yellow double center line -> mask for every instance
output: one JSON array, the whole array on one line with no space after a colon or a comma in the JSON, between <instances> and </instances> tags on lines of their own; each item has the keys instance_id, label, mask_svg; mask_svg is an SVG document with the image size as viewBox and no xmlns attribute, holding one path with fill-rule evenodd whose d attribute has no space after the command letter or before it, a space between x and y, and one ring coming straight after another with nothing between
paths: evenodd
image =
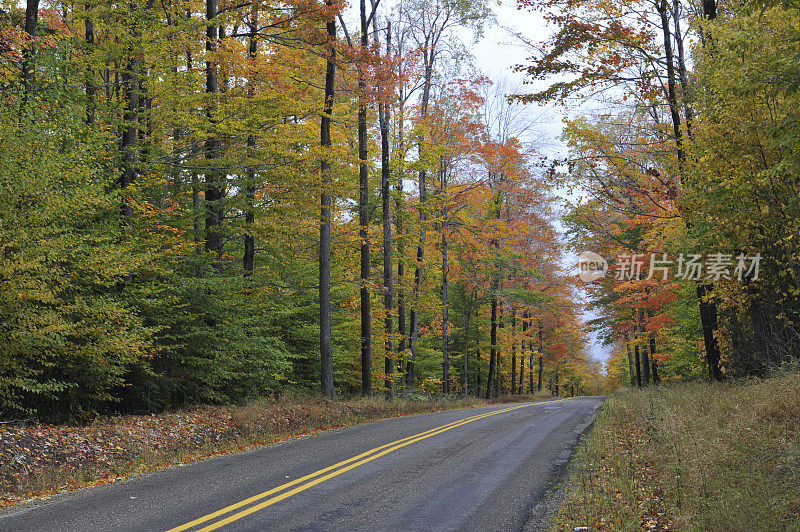
<instances>
[{"instance_id":1,"label":"yellow double center line","mask_svg":"<svg viewBox=\"0 0 800 532\"><path fill-rule=\"evenodd\" d=\"M264 501L199 529L198 532L215 530L223 526L260 510L339 475L401 448L424 439L434 436L480 419L522 408L557 401L545 401L515 406L477 415L441 426L415 435L380 446L330 466L276 487L169 530L166 532L176 532L185 531L266 498ZM278 495L275 494L294 486L294 488Z\"/></svg>"}]
</instances>

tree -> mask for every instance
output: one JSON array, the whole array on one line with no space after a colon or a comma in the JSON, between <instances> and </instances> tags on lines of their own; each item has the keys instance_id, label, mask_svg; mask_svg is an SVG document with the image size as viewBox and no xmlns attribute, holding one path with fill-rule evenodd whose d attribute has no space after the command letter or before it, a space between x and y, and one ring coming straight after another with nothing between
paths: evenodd
<instances>
[{"instance_id":1,"label":"tree","mask_svg":"<svg viewBox=\"0 0 800 532\"><path fill-rule=\"evenodd\" d=\"M320 171L322 180L320 237L319 252L319 289L320 323L321 386L323 395L331 400L334 395L332 338L331 293L331 195L327 189L332 183L330 162L328 160L331 143L330 125L333 106L335 79L336 45L336 27L335 14L331 12L326 27L329 48L326 60L326 70L324 96L324 106L321 121L320 134L323 157L320 163ZM325 0L329 12L333 6L333 0Z\"/></svg>"}]
</instances>

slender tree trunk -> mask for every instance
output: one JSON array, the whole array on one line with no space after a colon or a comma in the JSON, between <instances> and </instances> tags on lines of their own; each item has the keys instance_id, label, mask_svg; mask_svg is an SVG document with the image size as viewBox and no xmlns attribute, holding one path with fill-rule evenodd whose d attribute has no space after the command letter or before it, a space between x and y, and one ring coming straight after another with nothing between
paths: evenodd
<instances>
[{"instance_id":1,"label":"slender tree trunk","mask_svg":"<svg viewBox=\"0 0 800 532\"><path fill-rule=\"evenodd\" d=\"M450 378L449 371L450 367L448 343L449 341L449 321L448 302L448 255L446 230L447 226L447 209L445 206L443 216L443 222L441 238L442 256L442 358L443 394L450 395Z\"/></svg>"},{"instance_id":2,"label":"slender tree trunk","mask_svg":"<svg viewBox=\"0 0 800 532\"><path fill-rule=\"evenodd\" d=\"M476 361L478 362L477 366L476 377L476 398L481 396L481 384L480 359L480 351L479 347L476 351Z\"/></svg>"},{"instance_id":3,"label":"slender tree trunk","mask_svg":"<svg viewBox=\"0 0 800 532\"><path fill-rule=\"evenodd\" d=\"M643 384L648 387L650 383L650 362L649 351L644 344L641 348L642 362ZM637 315L639 334L639 338L641 338L645 335L643 320L643 313L641 309L637 309Z\"/></svg>"},{"instance_id":4,"label":"slender tree trunk","mask_svg":"<svg viewBox=\"0 0 800 532\"><path fill-rule=\"evenodd\" d=\"M672 46L672 35L669 22L667 0L660 0L657 9L659 13L662 25L663 43L666 57L667 77L667 97L673 128L673 132L676 144L677 154L679 162L682 166L685 161L685 155L681 127L681 122L676 91L674 56Z\"/></svg>"},{"instance_id":5,"label":"slender tree trunk","mask_svg":"<svg viewBox=\"0 0 800 532\"><path fill-rule=\"evenodd\" d=\"M476 397L481 397L480 387L481 377L480 373L481 369L480 340L479 315L479 305L477 288L473 291L474 297L473 299L474 303L474 331L475 343L476 361L475 365L476 379L477 383L475 393Z\"/></svg>"},{"instance_id":6,"label":"slender tree trunk","mask_svg":"<svg viewBox=\"0 0 800 532\"><path fill-rule=\"evenodd\" d=\"M495 383L494 396L497 397L503 392L502 383L502 350L498 344L496 359ZM504 329L504 305L502 305L498 298L498 341L502 329ZM498 285L498 294L500 289Z\"/></svg>"},{"instance_id":7,"label":"slender tree trunk","mask_svg":"<svg viewBox=\"0 0 800 532\"><path fill-rule=\"evenodd\" d=\"M714 21L717 17L717 0L703 0L702 2L704 18L710 21ZM703 46L709 50L712 55L714 52L714 45L712 37L709 31L702 31L700 35Z\"/></svg>"},{"instance_id":8,"label":"slender tree trunk","mask_svg":"<svg viewBox=\"0 0 800 532\"><path fill-rule=\"evenodd\" d=\"M247 176L247 182L245 188L246 203L245 220L244 250L243 257L243 271L245 277L251 276L254 268L255 241L252 233L255 217L254 209L256 184L255 183L255 173L252 164L249 164L246 172ZM255 36L257 29L257 12L254 6L252 13L252 18L250 22L250 35L249 40L248 55L251 62L252 76L255 72L255 61L257 53L257 42ZM248 157L253 157L255 149L255 137L249 134L247 139ZM253 98L255 89L251 80L249 89L250 93L248 97Z\"/></svg>"},{"instance_id":9,"label":"slender tree trunk","mask_svg":"<svg viewBox=\"0 0 800 532\"><path fill-rule=\"evenodd\" d=\"M720 353L718 344L714 334L717 328L717 312L716 305L713 299L712 290L712 285L702 282L697 282L696 289L699 305L702 329L710 380L722 381L723 377L720 366Z\"/></svg>"},{"instance_id":10,"label":"slender tree trunk","mask_svg":"<svg viewBox=\"0 0 800 532\"><path fill-rule=\"evenodd\" d=\"M36 77L35 68L35 45L34 41L38 24L39 0L27 0L26 6L24 30L29 37L31 42L23 48L23 54L22 70L23 90L22 109L26 108L30 95L35 92Z\"/></svg>"},{"instance_id":11,"label":"slender tree trunk","mask_svg":"<svg viewBox=\"0 0 800 532\"><path fill-rule=\"evenodd\" d=\"M490 282L490 298L491 312L490 335L491 340L489 370L487 392L487 398L490 397L492 388L497 388L497 331L498 293L499 282L494 273ZM495 212L493 214L495 219L500 219L502 208L502 198L501 191L497 189L493 200ZM496 251L500 247L497 238L492 238L490 245ZM490 182L495 174L490 171Z\"/></svg>"},{"instance_id":12,"label":"slender tree trunk","mask_svg":"<svg viewBox=\"0 0 800 532\"><path fill-rule=\"evenodd\" d=\"M200 198L200 184L198 172L193 170L191 174L192 212L193 222L193 238L195 246L195 255L202 255L202 216ZM187 72L193 72L193 64L191 52L187 50L186 59L186 64ZM196 273L199 277L201 273L199 261L196 266L197 270Z\"/></svg>"},{"instance_id":13,"label":"slender tree trunk","mask_svg":"<svg viewBox=\"0 0 800 532\"><path fill-rule=\"evenodd\" d=\"M540 392L542 391L543 379L543 356L539 356L538 365L538 374L537 391ZM533 380L533 376L531 372L531 381ZM533 390L530 391L533 393Z\"/></svg>"},{"instance_id":14,"label":"slender tree trunk","mask_svg":"<svg viewBox=\"0 0 800 532\"><path fill-rule=\"evenodd\" d=\"M626 347L629 366L629 372L631 388L636 385L635 378L634 362L631 348L629 335L626 332L624 335L624 339Z\"/></svg>"},{"instance_id":15,"label":"slender tree trunk","mask_svg":"<svg viewBox=\"0 0 800 532\"><path fill-rule=\"evenodd\" d=\"M200 201L200 185L198 173L194 170L191 175L192 192L193 226L195 247L195 251L198 256L202 253L202 231L201 224L202 217Z\"/></svg>"},{"instance_id":16,"label":"slender tree trunk","mask_svg":"<svg viewBox=\"0 0 800 532\"><path fill-rule=\"evenodd\" d=\"M439 187L443 202L442 211L441 234L442 274L442 362L443 394L446 396L450 394L450 371L449 348L449 296L448 273L449 266L448 261L448 241L447 237L448 223L447 188L448 181L447 167L443 159L440 163L440 172Z\"/></svg>"},{"instance_id":17,"label":"slender tree trunk","mask_svg":"<svg viewBox=\"0 0 800 532\"><path fill-rule=\"evenodd\" d=\"M121 139L121 149L123 162L120 178L120 188L123 192L121 210L123 227L130 227L133 222L133 210L127 192L128 187L132 184L135 178L137 162L136 148L138 141L138 118L140 90L140 81L137 75L139 71L134 51L128 50L129 54L126 67L121 76L122 88L125 107L123 114L123 129Z\"/></svg>"},{"instance_id":18,"label":"slender tree trunk","mask_svg":"<svg viewBox=\"0 0 800 532\"><path fill-rule=\"evenodd\" d=\"M467 306L465 317L464 348L463 373L464 395L465 399L469 394L469 365L468 361L469 357L469 342L470 320L472 312L472 304L470 300Z\"/></svg>"},{"instance_id":19,"label":"slender tree trunk","mask_svg":"<svg viewBox=\"0 0 800 532\"><path fill-rule=\"evenodd\" d=\"M543 369L544 365L543 358L543 335L541 319L538 324L539 354L538 381L538 385L537 389L540 393L542 391L543 379ZM531 380L531 389L533 384L532 379Z\"/></svg>"},{"instance_id":20,"label":"slender tree trunk","mask_svg":"<svg viewBox=\"0 0 800 532\"><path fill-rule=\"evenodd\" d=\"M526 345L530 346L530 340L528 337L527 332L529 324L529 313L527 309L523 313L522 328L521 353L519 379L518 393L523 395L525 382L524 375L524 370L526 354ZM533 379L532 375L533 367L531 363L529 369L531 384ZM531 351L531 361L533 355ZM532 388L529 392L533 393Z\"/></svg>"},{"instance_id":21,"label":"slender tree trunk","mask_svg":"<svg viewBox=\"0 0 800 532\"><path fill-rule=\"evenodd\" d=\"M96 116L96 89L93 70L90 66L86 72L86 90L87 98L86 123L91 126L95 124ZM92 4L88 3L84 5L87 13L85 20L85 36L87 48L87 55L91 55L94 51L95 45L95 36L93 19L89 15L92 10Z\"/></svg>"},{"instance_id":22,"label":"slender tree trunk","mask_svg":"<svg viewBox=\"0 0 800 532\"><path fill-rule=\"evenodd\" d=\"M660 377L658 371L658 365L655 356L656 351L655 334L651 332L649 340L650 345L651 367L652 375L654 384L660 384Z\"/></svg>"},{"instance_id":23,"label":"slender tree trunk","mask_svg":"<svg viewBox=\"0 0 800 532\"><path fill-rule=\"evenodd\" d=\"M369 189L367 159L368 155L367 146L367 121L366 82L363 64L357 63L358 87L358 117L357 121L358 135L359 169L359 227L360 249L360 307L361 329L360 333L361 349L362 395L370 395L372 391L371 315L371 307L369 287L370 277L369 220ZM360 0L361 32L361 49L366 50L368 42L368 31L366 7L366 0Z\"/></svg>"},{"instance_id":24,"label":"slender tree trunk","mask_svg":"<svg viewBox=\"0 0 800 532\"><path fill-rule=\"evenodd\" d=\"M511 341L512 361L511 374L511 392L513 395L516 391L516 369L517 365L516 346L516 307L512 307L512 313L511 324L512 328ZM524 359L524 348L523 346L522 355Z\"/></svg>"},{"instance_id":25,"label":"slender tree trunk","mask_svg":"<svg viewBox=\"0 0 800 532\"><path fill-rule=\"evenodd\" d=\"M675 140L680 173L681 177L685 177L684 167L685 163L685 152L681 128L681 122L676 91L676 76L674 63L675 59L672 47L672 35L669 21L667 0L660 0L657 5L661 21L667 71L667 101L669 105ZM713 380L722 380L722 375L719 363L720 355L719 346L713 334L717 327L717 312L716 303L709 296L713 289L711 285L702 281L697 281L697 293L707 361L709 372L709 378ZM716 4L714 0L703 0L704 14L707 18L712 19L716 17Z\"/></svg>"},{"instance_id":26,"label":"slender tree trunk","mask_svg":"<svg viewBox=\"0 0 800 532\"><path fill-rule=\"evenodd\" d=\"M397 307L399 344L398 349L399 357L399 367L402 374L401 379L401 384L404 394L407 380L405 362L406 340L405 285L405 236L403 230L403 222L405 213L404 206L403 171L398 172L396 183L395 222L397 234L397 249L398 253L397 276ZM404 103L401 94L398 113L398 134L400 141L401 164L404 169L404 146L403 129L404 117Z\"/></svg>"},{"instance_id":27,"label":"slender tree trunk","mask_svg":"<svg viewBox=\"0 0 800 532\"><path fill-rule=\"evenodd\" d=\"M381 98L378 106L381 141L381 170L382 182L381 191L382 195L383 251L384 272L383 279L384 288L385 334L385 385L387 398L391 400L395 398L395 384L394 380L396 355L394 351L393 328L393 297L394 297L392 260L393 250L391 220L391 180L389 134L389 110L384 101L385 95L381 90ZM391 48L391 31L387 28L387 56L389 56ZM377 43L377 17L374 17L374 35Z\"/></svg>"},{"instance_id":28,"label":"slender tree trunk","mask_svg":"<svg viewBox=\"0 0 800 532\"><path fill-rule=\"evenodd\" d=\"M637 343L634 347L634 353L636 374L636 378L637 386L640 387L642 386L642 380L640 358L639 346Z\"/></svg>"},{"instance_id":29,"label":"slender tree trunk","mask_svg":"<svg viewBox=\"0 0 800 532\"><path fill-rule=\"evenodd\" d=\"M487 379L486 400L492 397L493 391L496 387L496 382L497 378L496 373L497 349L497 313L498 309L497 290L497 281L493 279L490 284L490 288L491 292L490 297L491 312L490 333L490 353L489 370Z\"/></svg>"},{"instance_id":30,"label":"slender tree trunk","mask_svg":"<svg viewBox=\"0 0 800 532\"><path fill-rule=\"evenodd\" d=\"M424 259L424 252L427 224L426 226L427 215L426 210L427 196L426 173L425 169L421 169L418 173L420 226L420 237L416 255L413 295L414 302L410 312L411 355L408 363L406 377L408 386L413 385L414 375L414 367L417 351L418 329L418 308L422 277L422 267ZM427 118L432 80L433 56L430 50L423 50L425 66L425 74L423 82L423 89L420 116L423 120ZM423 155L425 140L421 135L418 141L418 151L420 160Z\"/></svg>"},{"instance_id":31,"label":"slender tree trunk","mask_svg":"<svg viewBox=\"0 0 800 532\"><path fill-rule=\"evenodd\" d=\"M215 56L217 49L218 27L214 21L217 17L217 0L206 0L206 17L208 24L206 31L206 50L210 56L206 62L206 93L210 95L207 111L207 117L209 121L209 137L205 142L205 156L208 162L208 167L205 173L206 188L205 193L206 212L205 229L205 250L216 254L217 263L216 268L221 271L222 266L221 261L223 250L223 236L220 230L224 215L223 208L221 204L224 194L224 189L221 182L223 178L219 170L213 167L216 161L220 156L220 141L216 130L215 103L215 95L219 92L218 77L218 69Z\"/></svg>"},{"instance_id":32,"label":"slender tree trunk","mask_svg":"<svg viewBox=\"0 0 800 532\"><path fill-rule=\"evenodd\" d=\"M330 127L334 96L336 49L335 50L336 34L335 16L332 14L326 25L329 49L326 64L326 70L323 114L321 119L320 134L323 157L320 164L322 183L319 258L319 289L320 323L321 388L323 396L333 400L334 394L332 339L332 316L330 286L331 280L331 215L332 199L329 191L332 182L330 162L329 162L331 142ZM333 0L326 0L326 7L333 7Z\"/></svg>"},{"instance_id":33,"label":"slender tree trunk","mask_svg":"<svg viewBox=\"0 0 800 532\"><path fill-rule=\"evenodd\" d=\"M420 240L417 249L414 273L414 282L413 295L414 303L410 311L409 318L410 318L411 354L407 364L406 378L408 386L412 386L414 381L414 368L417 351L418 329L418 310L422 271L421 269L424 258L424 242L426 238L426 216L424 213L424 204L426 200L420 199L420 215L421 221ZM420 172L420 192L421 198L426 196L425 172Z\"/></svg>"},{"instance_id":34,"label":"slender tree trunk","mask_svg":"<svg viewBox=\"0 0 800 532\"><path fill-rule=\"evenodd\" d=\"M681 6L680 0L673 0L672 5L673 5L672 12L674 22L678 64L678 78L680 83L683 99L684 114L686 122L687 136L691 140L693 136L693 110L690 104L692 98L685 59L684 45L681 30L680 18Z\"/></svg>"}]
</instances>

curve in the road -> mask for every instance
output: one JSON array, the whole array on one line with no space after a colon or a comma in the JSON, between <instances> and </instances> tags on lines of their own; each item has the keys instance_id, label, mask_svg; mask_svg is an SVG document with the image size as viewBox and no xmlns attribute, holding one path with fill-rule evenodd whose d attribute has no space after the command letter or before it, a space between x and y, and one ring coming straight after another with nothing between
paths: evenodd
<instances>
[{"instance_id":1,"label":"curve in the road","mask_svg":"<svg viewBox=\"0 0 800 532\"><path fill-rule=\"evenodd\" d=\"M563 401L563 399L518 405L481 414L462 420L454 422L371 449L365 452L315 472L236 503L167 531L168 532L183 532L282 491L293 486L298 486L289 491L282 493L221 520L201 528L196 532L209 532L231 523L339 475L401 448L422 440L484 418L526 407L548 403Z\"/></svg>"}]
</instances>

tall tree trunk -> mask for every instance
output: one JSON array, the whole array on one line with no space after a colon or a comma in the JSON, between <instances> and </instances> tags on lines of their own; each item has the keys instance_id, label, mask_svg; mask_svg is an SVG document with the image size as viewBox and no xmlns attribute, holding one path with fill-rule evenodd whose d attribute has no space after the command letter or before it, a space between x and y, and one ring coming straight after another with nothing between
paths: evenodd
<instances>
[{"instance_id":1,"label":"tall tree trunk","mask_svg":"<svg viewBox=\"0 0 800 532\"><path fill-rule=\"evenodd\" d=\"M381 89L381 96L378 107L380 132L381 136L381 171L382 181L381 192L382 196L383 250L384 273L383 278L384 289L385 333L385 385L387 398L392 400L395 396L395 384L394 380L396 355L394 351L393 328L393 297L394 297L392 260L393 250L391 220L391 180L389 134L389 110L384 100L386 96ZM389 27L387 31L387 58L390 54L391 48L391 32ZM377 17L374 17L375 27L374 35L377 43ZM376 4L373 0L373 10Z\"/></svg>"},{"instance_id":2,"label":"tall tree trunk","mask_svg":"<svg viewBox=\"0 0 800 532\"><path fill-rule=\"evenodd\" d=\"M636 374L636 378L637 386L641 388L642 384L641 368L640 357L639 346L637 343L634 347L634 353Z\"/></svg>"},{"instance_id":3,"label":"tall tree trunk","mask_svg":"<svg viewBox=\"0 0 800 532\"><path fill-rule=\"evenodd\" d=\"M525 380L524 382L525 366L525 355L524 350L525 344L525 340L523 340L520 345L522 349L523 353L521 355L520 360L519 381L519 385L516 391L519 395L524 393L524 388ZM529 373L533 369L529 368Z\"/></svg>"},{"instance_id":4,"label":"tall tree trunk","mask_svg":"<svg viewBox=\"0 0 800 532\"><path fill-rule=\"evenodd\" d=\"M675 59L672 47L672 35L669 21L667 0L660 0L657 5L661 21L667 71L667 101L669 106L676 146L680 176L684 178L685 152L681 128L681 122L676 91L676 76L674 63ZM713 289L711 285L702 281L697 281L697 292L700 315L710 379L721 380L722 376L719 364L720 354L719 347L714 334L717 327L717 311L716 304L710 296ZM704 15L708 18L712 19L716 17L716 3L712 0L704 0Z\"/></svg>"},{"instance_id":5,"label":"tall tree trunk","mask_svg":"<svg viewBox=\"0 0 800 532\"><path fill-rule=\"evenodd\" d=\"M537 391L541 392L543 384L543 369L544 365L543 356L543 336L542 325L541 320L539 320L538 327L539 353L538 381ZM532 375L531 377L531 389L533 388ZM533 360L531 360L532 365ZM533 354L530 356L533 357Z\"/></svg>"},{"instance_id":6,"label":"tall tree trunk","mask_svg":"<svg viewBox=\"0 0 800 532\"><path fill-rule=\"evenodd\" d=\"M655 356L656 351L655 334L651 332L649 339L650 346L651 366L652 375L654 384L660 384L660 377L658 371L658 365Z\"/></svg>"},{"instance_id":7,"label":"tall tree trunk","mask_svg":"<svg viewBox=\"0 0 800 532\"><path fill-rule=\"evenodd\" d=\"M86 92L87 96L86 123L91 126L95 124L96 116L96 102L95 97L96 93L96 89L93 70L90 65L86 72ZM89 15L92 10L92 4L88 2L85 6L87 15L85 19L85 37L87 48L87 55L93 54L95 46L95 36L93 19Z\"/></svg>"},{"instance_id":8,"label":"tall tree trunk","mask_svg":"<svg viewBox=\"0 0 800 532\"><path fill-rule=\"evenodd\" d=\"M512 307L512 323L511 344L512 356L511 379L511 394L516 393L516 368L517 364L516 347L516 307ZM524 346L521 353L524 359ZM524 328L524 320L523 322L523 330Z\"/></svg>"},{"instance_id":9,"label":"tall tree trunk","mask_svg":"<svg viewBox=\"0 0 800 532\"><path fill-rule=\"evenodd\" d=\"M138 118L141 88L138 75L139 69L135 51L129 49L126 68L121 75L122 91L125 104L123 115L123 129L121 138L122 168L120 179L120 188L123 192L121 210L123 227L130 227L133 222L133 209L127 194L127 190L135 178L138 157L136 148L138 141ZM134 30L134 38L138 30Z\"/></svg>"},{"instance_id":10,"label":"tall tree trunk","mask_svg":"<svg viewBox=\"0 0 800 532\"><path fill-rule=\"evenodd\" d=\"M661 19L662 27L663 41L667 71L667 97L673 128L673 133L676 144L677 155L681 169L681 175L683 175L683 165L685 161L685 154L681 126L681 121L676 91L676 80L674 60L674 55L672 47L672 35L669 22L667 0L660 0L658 4L657 9Z\"/></svg>"},{"instance_id":11,"label":"tall tree trunk","mask_svg":"<svg viewBox=\"0 0 800 532\"><path fill-rule=\"evenodd\" d=\"M194 235L195 251L198 256L202 253L202 227L202 217L200 199L200 185L198 173L194 170L191 175L192 195L193 228Z\"/></svg>"},{"instance_id":12,"label":"tall tree trunk","mask_svg":"<svg viewBox=\"0 0 800 532\"><path fill-rule=\"evenodd\" d=\"M690 104L692 99L691 90L688 79L687 66L686 68L684 45L681 30L680 18L681 4L680 0L673 0L672 5L672 14L674 22L678 64L678 78L680 83L683 100L684 114L686 122L687 135L690 140L693 138L693 110Z\"/></svg>"},{"instance_id":13,"label":"tall tree trunk","mask_svg":"<svg viewBox=\"0 0 800 532\"><path fill-rule=\"evenodd\" d=\"M245 277L251 276L254 269L255 244L253 235L255 192L256 187L254 169L251 161L246 171L247 179L245 190L246 209L245 214L245 227L243 261L243 272ZM257 29L257 8L253 7L249 26L250 32L248 54L251 64L251 76L255 76L255 62L257 51L256 33ZM252 134L247 137L248 157L253 157L255 149L255 138ZM250 79L249 88L249 97L253 99L255 87Z\"/></svg>"},{"instance_id":14,"label":"tall tree trunk","mask_svg":"<svg viewBox=\"0 0 800 532\"><path fill-rule=\"evenodd\" d=\"M526 345L530 348L530 340L528 337L527 331L529 328L529 323L530 321L528 308L524 312L522 323L522 339L520 343L521 347L521 352L518 393L520 394L524 393L524 387L525 383L524 374L524 370L526 354ZM531 362L529 369L531 384L533 380L532 371L533 373L533 367ZM533 353L531 352L530 354L532 362ZM529 391L533 394L533 388Z\"/></svg>"},{"instance_id":15,"label":"tall tree trunk","mask_svg":"<svg viewBox=\"0 0 800 532\"><path fill-rule=\"evenodd\" d=\"M487 384L487 399L491 394L492 388L497 389L497 331L498 293L499 283L497 277L493 274L490 284L490 298L491 312L490 335L491 342L490 351L489 372ZM493 200L494 206L494 210L493 217L499 220L502 212L502 192L499 190L500 184L495 192L495 196ZM492 238L490 244L496 253L499 248L499 242L497 238ZM489 180L491 181L495 174L494 172L489 172Z\"/></svg>"},{"instance_id":16,"label":"tall tree trunk","mask_svg":"<svg viewBox=\"0 0 800 532\"><path fill-rule=\"evenodd\" d=\"M321 390L324 397L333 400L334 394L332 339L332 316L330 286L331 280L331 213L332 199L329 191L332 182L331 169L329 160L331 143L330 128L334 96L336 49L335 50L336 34L335 15L332 14L326 25L328 40L328 54L326 62L326 70L323 113L321 119L320 134L323 156L320 165L322 183L319 258L319 289L320 323ZM333 0L326 0L326 6L330 9L333 5Z\"/></svg>"},{"instance_id":17,"label":"tall tree trunk","mask_svg":"<svg viewBox=\"0 0 800 532\"><path fill-rule=\"evenodd\" d=\"M631 387L635 386L636 382L636 374L634 368L634 364L633 357L631 349L629 336L625 332L624 339L627 351L627 355L629 366L630 381Z\"/></svg>"},{"instance_id":18,"label":"tall tree trunk","mask_svg":"<svg viewBox=\"0 0 800 532\"><path fill-rule=\"evenodd\" d=\"M207 111L207 117L209 121L209 137L205 142L205 156L208 162L208 167L205 172L206 189L205 194L206 211L205 228L205 250L216 255L216 269L221 270L222 266L221 261L223 250L223 236L220 230L224 215L224 211L221 202L224 196L223 177L218 169L214 168L215 162L220 156L220 142L216 128L215 105L215 95L219 92L218 77L218 69L215 55L217 50L218 28L215 22L218 14L217 0L206 0L206 17L208 24L206 31L206 50L209 56L206 62L206 93L210 95Z\"/></svg>"},{"instance_id":19,"label":"tall tree trunk","mask_svg":"<svg viewBox=\"0 0 800 532\"><path fill-rule=\"evenodd\" d=\"M709 283L697 282L696 291L699 302L699 306L706 357L710 380L722 381L723 377L720 366L720 353L718 344L714 334L717 328L717 310L716 305L713 299L712 291L713 287Z\"/></svg>"},{"instance_id":20,"label":"tall tree trunk","mask_svg":"<svg viewBox=\"0 0 800 532\"><path fill-rule=\"evenodd\" d=\"M24 30L30 38L30 43L24 47L23 52L22 73L23 89L22 110L26 108L30 95L35 92L36 77L35 70L35 45L34 41L38 24L39 0L27 0L26 6Z\"/></svg>"},{"instance_id":21,"label":"tall tree trunk","mask_svg":"<svg viewBox=\"0 0 800 532\"><path fill-rule=\"evenodd\" d=\"M644 386L649 386L650 380L649 346L641 345L642 364L643 382ZM637 343L645 335L645 331L643 321L643 313L641 309L637 309L637 315L639 334L637 339Z\"/></svg>"},{"instance_id":22,"label":"tall tree trunk","mask_svg":"<svg viewBox=\"0 0 800 532\"><path fill-rule=\"evenodd\" d=\"M543 356L538 356L538 379L536 391L540 392L542 391L543 381ZM533 375L531 372L531 381L533 381ZM533 390L530 391L533 393Z\"/></svg>"},{"instance_id":23,"label":"tall tree trunk","mask_svg":"<svg viewBox=\"0 0 800 532\"><path fill-rule=\"evenodd\" d=\"M361 325L360 334L361 354L362 394L370 395L372 391L371 316L371 307L369 287L370 275L370 256L368 227L369 223L369 189L367 159L368 155L367 146L367 120L366 83L364 67L359 61L357 65L358 87L358 116L357 120L359 164L359 227L360 249L360 313ZM360 0L361 34L360 42L362 51L366 50L368 42L368 26L365 0Z\"/></svg>"},{"instance_id":24,"label":"tall tree trunk","mask_svg":"<svg viewBox=\"0 0 800 532\"><path fill-rule=\"evenodd\" d=\"M421 284L422 266L424 259L424 244L426 237L426 217L424 203L426 203L426 195L425 172L421 170L419 187L420 193L420 218L421 222L420 237L419 243L417 249L414 273L413 304L409 314L410 324L410 341L411 353L407 364L406 377L408 386L412 386L414 381L414 369L417 351L418 331L418 310L420 290Z\"/></svg>"},{"instance_id":25,"label":"tall tree trunk","mask_svg":"<svg viewBox=\"0 0 800 532\"><path fill-rule=\"evenodd\" d=\"M494 372L495 376L494 383L494 396L498 398L503 390L502 386L503 382L503 353L498 343L497 350L497 354L495 357L497 360ZM497 308L497 334L499 339L501 329L505 328L505 321L503 318L503 305L500 304L499 298L498 297ZM499 293L500 289L498 284L497 290Z\"/></svg>"},{"instance_id":26,"label":"tall tree trunk","mask_svg":"<svg viewBox=\"0 0 800 532\"><path fill-rule=\"evenodd\" d=\"M195 255L202 255L202 216L200 198L200 184L198 172L194 169L191 173L192 214L193 222L193 238L195 246ZM191 73L193 70L193 63L191 51L187 49L186 56L186 64L187 72ZM199 261L196 266L197 269L196 274L199 276L201 274ZM188 12L187 17L192 16Z\"/></svg>"},{"instance_id":27,"label":"tall tree trunk","mask_svg":"<svg viewBox=\"0 0 800 532\"><path fill-rule=\"evenodd\" d=\"M480 373L481 367L480 343L479 310L479 305L477 288L473 291L474 297L473 299L474 303L474 332L475 342L476 364L475 363L476 371L476 381L477 381L475 393L476 397L481 397L480 387L481 377Z\"/></svg>"},{"instance_id":28,"label":"tall tree trunk","mask_svg":"<svg viewBox=\"0 0 800 532\"><path fill-rule=\"evenodd\" d=\"M490 353L489 370L487 379L486 400L492 397L493 391L496 387L495 383L497 379L496 372L497 348L497 313L498 309L497 292L497 281L493 279L490 284L490 299L491 311L490 334Z\"/></svg>"},{"instance_id":29,"label":"tall tree trunk","mask_svg":"<svg viewBox=\"0 0 800 532\"><path fill-rule=\"evenodd\" d=\"M480 359L480 351L479 346L476 350L476 361L478 362L477 366L476 377L476 381L475 392L477 398L481 396L481 384Z\"/></svg>"},{"instance_id":30,"label":"tall tree trunk","mask_svg":"<svg viewBox=\"0 0 800 532\"><path fill-rule=\"evenodd\" d=\"M414 367L417 351L418 329L418 308L422 277L422 267L424 259L424 251L427 227L426 223L427 217L426 209L427 197L426 172L424 168L419 170L418 176L419 196L420 237L417 249L414 277L413 297L414 301L410 313L411 356L408 362L406 377L408 386L413 385L414 373ZM433 64L433 53L429 50L423 50L423 56L425 67L425 75L423 81L423 89L420 116L423 120L427 118L432 80ZM418 152L420 160L424 151L425 139L421 134L418 140Z\"/></svg>"},{"instance_id":31,"label":"tall tree trunk","mask_svg":"<svg viewBox=\"0 0 800 532\"><path fill-rule=\"evenodd\" d=\"M447 208L445 205L443 215L443 221L441 237L442 265L442 364L443 392L446 396L450 394L450 378L449 371L450 367L448 343L449 337L448 280L448 244L446 232L447 226Z\"/></svg>"},{"instance_id":32,"label":"tall tree trunk","mask_svg":"<svg viewBox=\"0 0 800 532\"><path fill-rule=\"evenodd\" d=\"M396 184L395 219L397 238L398 263L397 268L397 307L399 343L398 347L399 359L399 367L402 374L401 379L401 384L404 394L407 380L405 362L406 338L405 285L405 236L403 232L404 206L403 171L398 172ZM404 168L404 140L403 136L404 110L404 102L401 94L398 112L398 135L400 139L401 167Z\"/></svg>"},{"instance_id":33,"label":"tall tree trunk","mask_svg":"<svg viewBox=\"0 0 800 532\"><path fill-rule=\"evenodd\" d=\"M469 342L470 320L472 312L472 302L470 301L467 306L465 317L464 348L463 373L464 397L468 397L469 393L469 365L468 361L469 357ZM465 295L466 297L466 290Z\"/></svg>"}]
</instances>

